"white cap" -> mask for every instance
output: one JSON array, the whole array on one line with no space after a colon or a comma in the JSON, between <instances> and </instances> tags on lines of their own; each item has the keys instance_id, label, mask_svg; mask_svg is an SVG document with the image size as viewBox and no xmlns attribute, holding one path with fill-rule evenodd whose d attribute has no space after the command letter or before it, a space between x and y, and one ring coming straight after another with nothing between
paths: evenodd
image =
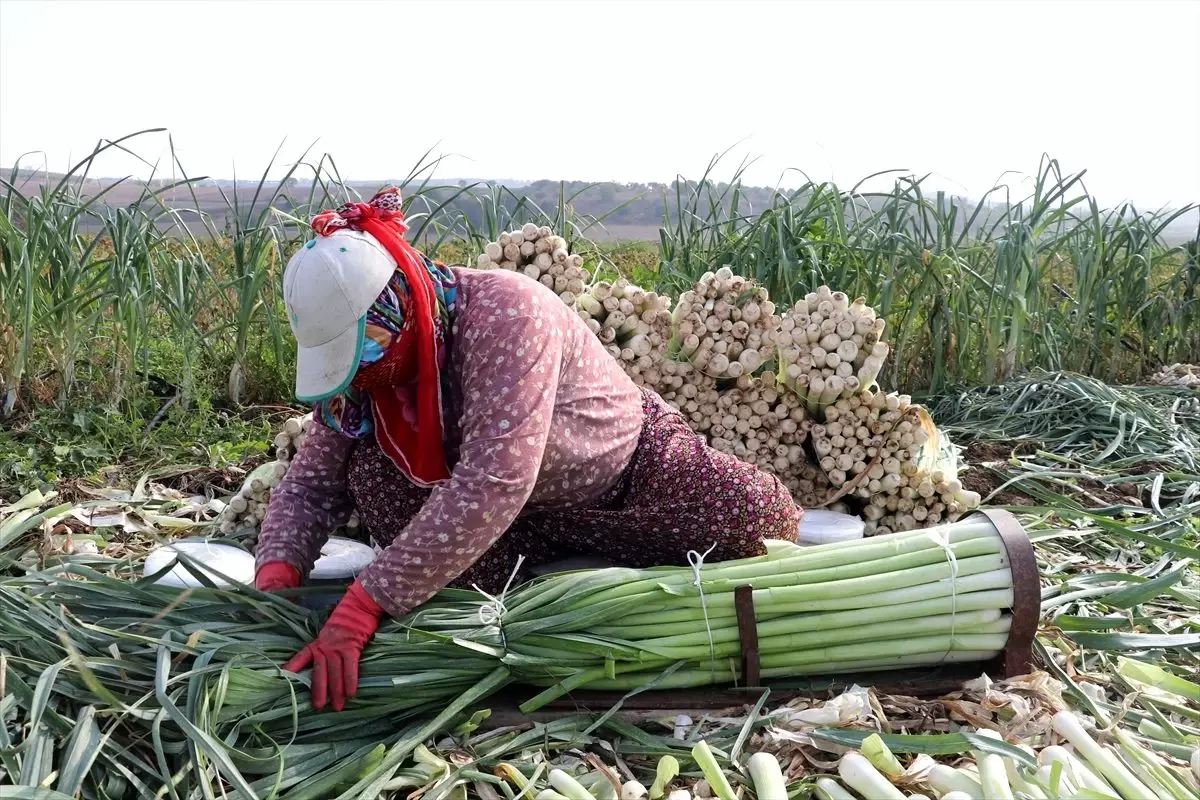
<instances>
[{"instance_id":1,"label":"white cap","mask_svg":"<svg viewBox=\"0 0 1200 800\"><path fill-rule=\"evenodd\" d=\"M298 344L296 386L297 399L306 402L318 402L344 391L353 379L362 353L367 312L391 279L397 265L396 261L374 237L358 231L340 230L329 236L320 236L306 243L289 261L283 276L284 299L291 327Z\"/></svg>"}]
</instances>

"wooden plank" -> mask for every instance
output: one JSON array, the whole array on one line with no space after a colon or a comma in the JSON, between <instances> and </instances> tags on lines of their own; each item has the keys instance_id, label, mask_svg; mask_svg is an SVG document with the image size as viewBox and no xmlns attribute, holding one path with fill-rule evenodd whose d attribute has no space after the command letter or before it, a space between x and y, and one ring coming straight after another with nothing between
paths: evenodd
<instances>
[{"instance_id":1,"label":"wooden plank","mask_svg":"<svg viewBox=\"0 0 1200 800\"><path fill-rule=\"evenodd\" d=\"M820 702L829 699L857 684L872 687L878 694L911 696L923 699L935 699L961 688L963 683L979 677L984 665L961 664L921 670L909 670L764 682L772 691L766 707L775 708L801 696ZM744 707L754 705L763 688L718 687L640 693L623 701L617 715L626 721L639 722L684 714L696 718L728 709L734 714L743 713ZM483 726L488 729L530 721L545 722L575 714L603 714L623 699L621 693L577 691L530 714L522 714L517 707L535 693L535 688L512 687L493 697L489 705L493 713Z\"/></svg>"}]
</instances>

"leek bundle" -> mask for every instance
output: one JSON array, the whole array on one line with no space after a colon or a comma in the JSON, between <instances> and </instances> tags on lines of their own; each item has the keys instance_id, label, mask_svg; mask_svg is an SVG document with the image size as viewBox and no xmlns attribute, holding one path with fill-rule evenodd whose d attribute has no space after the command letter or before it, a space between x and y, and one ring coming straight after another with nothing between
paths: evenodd
<instances>
[{"instance_id":1,"label":"leek bundle","mask_svg":"<svg viewBox=\"0 0 1200 800\"><path fill-rule=\"evenodd\" d=\"M670 349L681 358L690 361L698 370L717 379L728 378L733 379L745 374L753 374L774 355L773 331L778 328L779 319L765 289L752 280L736 275L726 266L714 272L705 272L689 291L681 295L674 311L675 333Z\"/></svg>"},{"instance_id":2,"label":"leek bundle","mask_svg":"<svg viewBox=\"0 0 1200 800\"><path fill-rule=\"evenodd\" d=\"M690 687L741 680L740 645L733 591L745 583L753 587L763 677L773 678L899 668L991 659L1005 647L1011 622L1012 580L1006 548L990 520L978 517L941 528L808 548L774 542L765 556L690 568L608 569L551 576L519 588L506 597L482 602L448 592L400 622L411 637L438 635L495 655L520 682L548 687L522 707L530 711L573 689L628 690L655 681L658 688Z\"/></svg>"},{"instance_id":3,"label":"leek bundle","mask_svg":"<svg viewBox=\"0 0 1200 800\"><path fill-rule=\"evenodd\" d=\"M782 314L778 330L772 332L779 351L778 380L805 400L808 409L814 416L839 399L873 387L891 348L881 340L886 322L860 297L851 302L846 294L823 285Z\"/></svg>"},{"instance_id":4,"label":"leek bundle","mask_svg":"<svg viewBox=\"0 0 1200 800\"><path fill-rule=\"evenodd\" d=\"M624 277L611 283L599 281L585 288L575 299L577 313L635 383L652 389L658 386L663 377L659 367L664 358L671 333L671 297L631 285Z\"/></svg>"},{"instance_id":5,"label":"leek bundle","mask_svg":"<svg viewBox=\"0 0 1200 800\"><path fill-rule=\"evenodd\" d=\"M499 235L498 240L487 244L484 252L477 256L476 265L479 269L504 269L520 272L550 288L567 306L574 306L577 297L582 294L590 279L590 272L584 266L583 255L570 253L567 239L552 232L550 227L527 223L519 229Z\"/></svg>"}]
</instances>

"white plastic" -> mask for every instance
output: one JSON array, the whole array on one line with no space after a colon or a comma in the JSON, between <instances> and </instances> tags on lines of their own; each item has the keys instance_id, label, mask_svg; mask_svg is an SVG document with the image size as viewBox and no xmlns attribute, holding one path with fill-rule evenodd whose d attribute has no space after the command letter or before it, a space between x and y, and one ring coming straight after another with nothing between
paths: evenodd
<instances>
[{"instance_id":1,"label":"white plastic","mask_svg":"<svg viewBox=\"0 0 1200 800\"><path fill-rule=\"evenodd\" d=\"M310 580L321 581L352 580L376 558L376 549L356 540L340 537L330 537L326 544L321 548L320 555L309 575Z\"/></svg>"},{"instance_id":2,"label":"white plastic","mask_svg":"<svg viewBox=\"0 0 1200 800\"><path fill-rule=\"evenodd\" d=\"M864 536L864 521L859 517L823 509L811 509L805 511L798 528L798 543L802 545L816 545L860 539Z\"/></svg>"},{"instance_id":3,"label":"white plastic","mask_svg":"<svg viewBox=\"0 0 1200 800\"><path fill-rule=\"evenodd\" d=\"M172 561L176 561L175 566L156 580L155 584L183 588L196 588L204 586L190 570L177 560L177 554L184 553L195 562L194 566L217 586L226 587L230 585L228 581L218 576L214 571L242 584L253 585L255 572L255 556L233 546L210 542L204 539L178 541L155 549L147 555L143 568L143 576L152 575L166 568Z\"/></svg>"}]
</instances>

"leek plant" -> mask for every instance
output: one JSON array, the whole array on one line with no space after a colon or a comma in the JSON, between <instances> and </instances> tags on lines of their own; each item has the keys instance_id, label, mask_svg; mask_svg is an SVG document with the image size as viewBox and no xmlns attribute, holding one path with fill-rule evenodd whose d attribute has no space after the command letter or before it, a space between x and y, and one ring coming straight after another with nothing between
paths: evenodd
<instances>
[{"instance_id":1,"label":"leek plant","mask_svg":"<svg viewBox=\"0 0 1200 800\"><path fill-rule=\"evenodd\" d=\"M676 294L719 266L758 282L782 309L824 284L864 300L888 321L893 350L880 381L901 391L992 382L1037 367L1133 380L1162 363L1200 361L1200 308L1194 252L1167 242L1166 231L1194 208L1152 213L1128 206L1105 210L1088 194L1081 175L1068 173L1049 158L1039 165L1027 198L998 190L973 202L927 189L922 179L880 173L848 188L810 182L751 205L737 169L731 182L715 181L716 158L698 180L679 179L664 189L656 271L621 248L600 248L586 240L638 196L601 212L591 198L606 196L611 186L562 187L553 208L540 208L517 188L482 184L447 186L432 177L441 160L426 153L401 181L413 236L424 247L470 257L500 233L527 222L549 226L608 275L635 271L646 289ZM215 187L225 208L207 212L195 191L203 178L188 175L172 150L172 181L151 180L131 208L109 207L115 183L87 179L97 159L114 146L124 150L141 133L102 144L65 174L29 191L29 172L14 169L0 186L0 296L5 406L15 406L18 384L30 370L56 370L60 405L76 393L77 363L88 365L89 395L116 397L133 364L141 364L172 300L162 295L166 280L146 278L182 246L203 247L210 274L220 287L202 317L230 322L210 325L200 346L206 376L225 370L227 387L203 386L205 395L269 386L264 400L283 400L291 356L277 284L285 258L308 234L302 221L317 209L360 198L328 156L281 165L279 151L249 186ZM259 376L260 365L279 373ZM125 395L146 391L130 384ZM891 180L890 191L873 190Z\"/></svg>"}]
</instances>

